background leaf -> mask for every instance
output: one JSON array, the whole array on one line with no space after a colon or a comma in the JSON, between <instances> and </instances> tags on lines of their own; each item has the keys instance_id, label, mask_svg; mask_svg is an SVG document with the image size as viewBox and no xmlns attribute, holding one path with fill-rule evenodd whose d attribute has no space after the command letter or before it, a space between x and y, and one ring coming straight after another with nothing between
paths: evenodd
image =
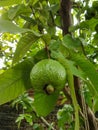
<instances>
[{"instance_id":1,"label":"background leaf","mask_svg":"<svg viewBox=\"0 0 98 130\"><path fill-rule=\"evenodd\" d=\"M81 41L78 39L72 38L72 36L68 34L64 36L63 41L63 45L71 49L75 49L81 47Z\"/></svg>"},{"instance_id":2,"label":"background leaf","mask_svg":"<svg viewBox=\"0 0 98 130\"><path fill-rule=\"evenodd\" d=\"M31 85L29 75L32 68L34 64L34 63L29 60L25 61L8 70L4 72L4 73L0 75L0 105L12 100L13 99L14 99L25 91L31 87Z\"/></svg>"},{"instance_id":3,"label":"background leaf","mask_svg":"<svg viewBox=\"0 0 98 130\"><path fill-rule=\"evenodd\" d=\"M74 75L84 80L85 80L86 77L84 72L76 67L74 62L69 60L68 61L68 62L70 66L71 71L73 74Z\"/></svg>"},{"instance_id":4,"label":"background leaf","mask_svg":"<svg viewBox=\"0 0 98 130\"><path fill-rule=\"evenodd\" d=\"M95 87L92 89L97 92L95 92L98 96L98 72L96 70L94 65L88 60L83 56L81 56L77 54L72 54L71 57L82 70L84 72L91 82L93 86L91 87Z\"/></svg>"},{"instance_id":5,"label":"background leaf","mask_svg":"<svg viewBox=\"0 0 98 130\"><path fill-rule=\"evenodd\" d=\"M0 19L0 33L8 32L11 33L15 34L18 33L24 33L29 31L31 30L27 29L21 28L17 26L13 23L11 21Z\"/></svg>"},{"instance_id":6,"label":"background leaf","mask_svg":"<svg viewBox=\"0 0 98 130\"><path fill-rule=\"evenodd\" d=\"M24 14L25 15L31 13L31 9L27 6L24 5L24 4L21 4L17 5L13 7L10 8L8 12L8 16L11 20L12 19L19 15Z\"/></svg>"},{"instance_id":7,"label":"background leaf","mask_svg":"<svg viewBox=\"0 0 98 130\"><path fill-rule=\"evenodd\" d=\"M0 6L4 7L2 6L8 6L16 4L19 4L23 1L21 0L0 0Z\"/></svg>"},{"instance_id":8,"label":"background leaf","mask_svg":"<svg viewBox=\"0 0 98 130\"><path fill-rule=\"evenodd\" d=\"M33 43L37 41L40 37L36 36L32 33L27 33L29 34L26 34L22 37L18 43L16 50L14 54L13 63L16 63L20 61L18 60L21 60L28 50L29 50Z\"/></svg>"}]
</instances>

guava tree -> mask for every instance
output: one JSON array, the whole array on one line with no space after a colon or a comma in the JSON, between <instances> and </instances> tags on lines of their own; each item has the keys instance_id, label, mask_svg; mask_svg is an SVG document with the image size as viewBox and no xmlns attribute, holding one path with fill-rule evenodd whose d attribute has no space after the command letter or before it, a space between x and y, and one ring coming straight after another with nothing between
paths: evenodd
<instances>
[{"instance_id":1,"label":"guava tree","mask_svg":"<svg viewBox=\"0 0 98 130\"><path fill-rule=\"evenodd\" d=\"M93 0L60 0L9 0L0 1L0 32L1 36L0 41L0 57L4 62L4 66L0 71L0 105L6 103L15 99L22 94L32 89L34 93L33 98L34 100L32 110L35 112L37 116L42 117L49 115L56 105L58 99L61 94L63 95L62 103L62 110L68 102L72 106L73 110L72 115L70 111L70 118L65 118L69 115L64 114L64 109L61 114L59 110L59 129L65 129L65 123L68 123L69 129L79 130L81 127L85 130L97 130L97 123L95 115L98 110L98 74L97 70L98 64L98 47L97 43L98 39L98 2Z\"/></svg>"}]
</instances>

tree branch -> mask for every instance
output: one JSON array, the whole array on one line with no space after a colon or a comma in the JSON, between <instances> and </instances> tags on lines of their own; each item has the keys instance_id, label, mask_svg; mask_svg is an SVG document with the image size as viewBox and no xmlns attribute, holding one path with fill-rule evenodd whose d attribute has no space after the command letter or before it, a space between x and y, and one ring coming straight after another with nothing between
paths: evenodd
<instances>
[{"instance_id":1,"label":"tree branch","mask_svg":"<svg viewBox=\"0 0 98 130\"><path fill-rule=\"evenodd\" d=\"M61 0L61 7L60 11L61 19L62 21L61 22L62 24L61 27L62 25L63 35L65 35L69 33L70 35L69 28L71 24L71 10L72 4L71 0Z\"/></svg>"}]
</instances>

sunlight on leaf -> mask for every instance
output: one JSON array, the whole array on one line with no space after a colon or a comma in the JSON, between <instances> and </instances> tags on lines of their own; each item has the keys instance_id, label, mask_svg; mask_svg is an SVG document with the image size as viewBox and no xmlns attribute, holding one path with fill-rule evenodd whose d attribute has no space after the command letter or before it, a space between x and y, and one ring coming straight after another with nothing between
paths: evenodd
<instances>
[{"instance_id":1,"label":"sunlight on leaf","mask_svg":"<svg viewBox=\"0 0 98 130\"><path fill-rule=\"evenodd\" d=\"M13 23L11 21L0 19L0 33L2 33L7 32L16 34L17 33L24 33L30 31L29 29L24 29L17 26ZM1 25L2 25L2 26L1 27Z\"/></svg>"},{"instance_id":2,"label":"sunlight on leaf","mask_svg":"<svg viewBox=\"0 0 98 130\"><path fill-rule=\"evenodd\" d=\"M8 6L16 4L19 4L23 1L21 0L0 0L0 6L4 7L2 6Z\"/></svg>"},{"instance_id":3,"label":"sunlight on leaf","mask_svg":"<svg viewBox=\"0 0 98 130\"><path fill-rule=\"evenodd\" d=\"M19 59L20 61L27 52L29 50L33 43L37 41L40 37L35 36L33 33L30 33L26 34L22 37L18 43L15 53L14 52L13 64L19 62Z\"/></svg>"},{"instance_id":4,"label":"sunlight on leaf","mask_svg":"<svg viewBox=\"0 0 98 130\"><path fill-rule=\"evenodd\" d=\"M0 105L12 100L13 99L14 99L25 91L31 87L29 76L31 70L33 65L35 64L33 63L32 62L28 60L29 61L25 61L8 70L7 70L2 74L0 76Z\"/></svg>"}]
</instances>

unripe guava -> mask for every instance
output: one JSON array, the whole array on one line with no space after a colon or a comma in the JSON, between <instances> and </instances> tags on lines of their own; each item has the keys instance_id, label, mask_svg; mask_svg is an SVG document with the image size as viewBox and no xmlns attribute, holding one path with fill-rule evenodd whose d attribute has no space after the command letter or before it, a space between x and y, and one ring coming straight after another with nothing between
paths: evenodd
<instances>
[{"instance_id":1,"label":"unripe guava","mask_svg":"<svg viewBox=\"0 0 98 130\"><path fill-rule=\"evenodd\" d=\"M66 72L64 68L58 61L51 59L46 59L39 61L32 69L30 75L31 82L33 87L36 93L37 92L41 92L47 94L52 94L53 92L62 90L65 85L66 79Z\"/></svg>"}]
</instances>

